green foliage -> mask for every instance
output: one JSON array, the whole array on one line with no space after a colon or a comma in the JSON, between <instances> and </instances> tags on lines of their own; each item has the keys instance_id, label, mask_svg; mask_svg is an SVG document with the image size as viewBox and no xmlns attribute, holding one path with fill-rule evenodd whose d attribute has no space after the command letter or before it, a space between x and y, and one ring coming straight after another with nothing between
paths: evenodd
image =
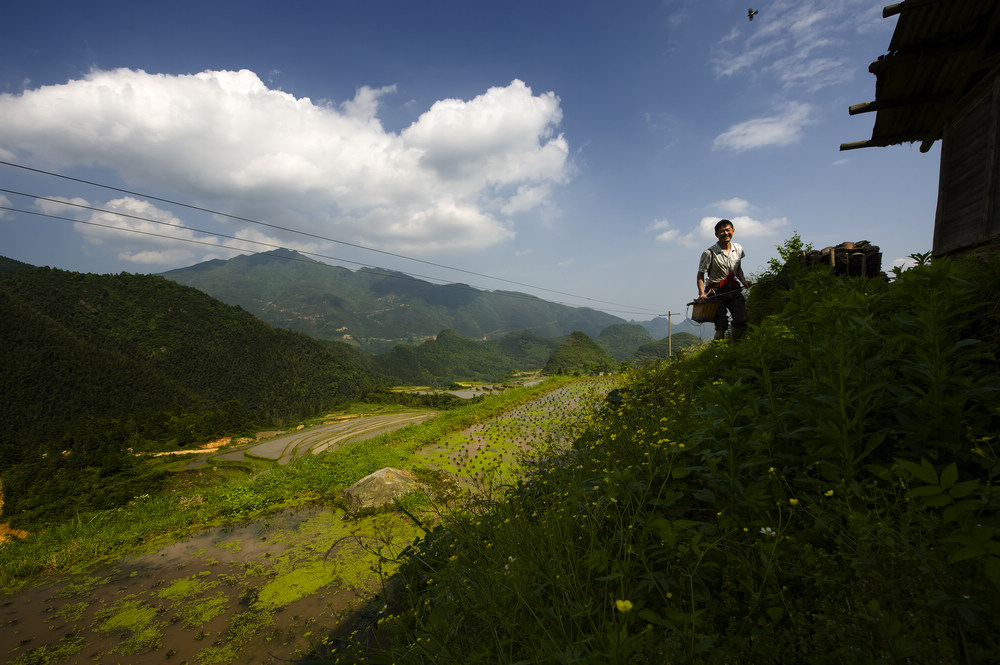
<instances>
[{"instance_id":1,"label":"green foliage","mask_svg":"<svg viewBox=\"0 0 1000 665\"><path fill-rule=\"evenodd\" d=\"M543 370L545 374L551 375L564 374L595 374L601 372L612 371L618 367L618 363L589 337L581 331L577 331L568 336L551 355Z\"/></svg>"},{"instance_id":2,"label":"green foliage","mask_svg":"<svg viewBox=\"0 0 1000 665\"><path fill-rule=\"evenodd\" d=\"M761 321L738 345L711 344L675 362L636 369L591 420L572 450L553 459L524 481L451 515L410 550L395 587L406 590L373 642L344 641L340 650L366 662L677 662L704 663L808 662L993 662L1000 647L1000 500L994 490L1000 471L996 446L1000 420L995 306L995 278L1000 262L997 256L960 263L940 261L899 273L895 281L839 279L821 272L800 276L786 295L786 309Z\"/></svg>"},{"instance_id":3,"label":"green foliage","mask_svg":"<svg viewBox=\"0 0 1000 665\"><path fill-rule=\"evenodd\" d=\"M32 265L6 257L0 256L0 273L7 272L12 272L22 270L28 270L34 267Z\"/></svg>"},{"instance_id":4,"label":"green foliage","mask_svg":"<svg viewBox=\"0 0 1000 665\"><path fill-rule=\"evenodd\" d=\"M654 342L648 331L639 324L615 324L603 330L596 340L597 344L616 360L622 362L631 358L642 345Z\"/></svg>"},{"instance_id":5,"label":"green foliage","mask_svg":"<svg viewBox=\"0 0 1000 665\"><path fill-rule=\"evenodd\" d=\"M777 276L790 263L797 263L800 255L813 249L812 244L803 242L798 232L793 232L792 236L787 239L780 245L775 247L779 257L773 257L769 258L766 269L760 277L764 278Z\"/></svg>"},{"instance_id":6,"label":"green foliage","mask_svg":"<svg viewBox=\"0 0 1000 665\"><path fill-rule=\"evenodd\" d=\"M490 340L485 343L489 346L494 346L504 357L508 358L514 370L522 370L539 369L543 367L551 354L558 346L558 341L543 337L533 332L525 330L520 332L510 333L496 340Z\"/></svg>"},{"instance_id":7,"label":"green foliage","mask_svg":"<svg viewBox=\"0 0 1000 665\"><path fill-rule=\"evenodd\" d=\"M765 317L780 312L788 301L788 290L798 277L806 271L800 259L802 253L813 249L812 244L803 242L797 231L775 248L779 256L769 258L765 269L759 274L753 276L754 285L747 295L747 304L750 323L758 326Z\"/></svg>"},{"instance_id":8,"label":"green foliage","mask_svg":"<svg viewBox=\"0 0 1000 665\"><path fill-rule=\"evenodd\" d=\"M500 382L517 371L546 368L547 373L560 373L608 371L618 364L588 337L584 340L571 336L568 344L545 339L529 331L510 334L496 340L480 341L468 340L452 330L444 330L434 339L426 341L415 347L400 344L389 351L373 358L373 366L378 372L391 377L398 384L444 387L458 381L471 381ZM632 337L651 338L640 326L627 325ZM548 365L556 352L558 356L556 365ZM615 339L619 336L611 331L608 339Z\"/></svg>"},{"instance_id":9,"label":"green foliage","mask_svg":"<svg viewBox=\"0 0 1000 665\"><path fill-rule=\"evenodd\" d=\"M417 347L400 345L374 359L374 366L381 372L391 377L399 384L445 386L454 381L499 381L517 367L501 353L496 346L466 339L454 331L444 330L439 333L435 339L429 340Z\"/></svg>"}]
</instances>

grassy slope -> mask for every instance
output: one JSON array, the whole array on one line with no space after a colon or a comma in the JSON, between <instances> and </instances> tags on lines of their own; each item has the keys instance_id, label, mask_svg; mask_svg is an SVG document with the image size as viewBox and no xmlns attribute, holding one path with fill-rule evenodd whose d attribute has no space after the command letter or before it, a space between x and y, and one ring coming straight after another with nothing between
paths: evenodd
<instances>
[{"instance_id":1,"label":"grassy slope","mask_svg":"<svg viewBox=\"0 0 1000 665\"><path fill-rule=\"evenodd\" d=\"M1000 473L997 452L1000 386L996 365L1000 262L995 257L979 265L941 262L907 271L890 284L810 275L790 290L783 313L766 319L740 345L713 344L672 364L637 370L592 420L572 451L494 499L457 514L427 533L399 573L400 595L393 615L371 626L366 639L346 635L332 655L346 661L428 663L483 662L664 663L809 662L991 662L1000 648L1000 501L992 489Z\"/></svg>"}]
</instances>

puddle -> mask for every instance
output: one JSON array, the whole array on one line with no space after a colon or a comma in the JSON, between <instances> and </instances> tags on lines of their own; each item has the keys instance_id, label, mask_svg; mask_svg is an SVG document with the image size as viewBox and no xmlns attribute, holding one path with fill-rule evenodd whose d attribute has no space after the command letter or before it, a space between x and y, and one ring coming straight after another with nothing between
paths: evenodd
<instances>
[{"instance_id":1,"label":"puddle","mask_svg":"<svg viewBox=\"0 0 1000 665\"><path fill-rule=\"evenodd\" d=\"M325 508L293 508L242 526L209 530L156 551L131 557L91 571L0 598L0 658L9 663L107 663L164 661L172 663L283 663L307 653L320 636L329 634L345 618L345 611L371 597L378 584L371 567L375 561L371 533L381 533L402 543L413 541L413 529L390 514L364 521L344 522L340 512Z\"/></svg>"}]
</instances>

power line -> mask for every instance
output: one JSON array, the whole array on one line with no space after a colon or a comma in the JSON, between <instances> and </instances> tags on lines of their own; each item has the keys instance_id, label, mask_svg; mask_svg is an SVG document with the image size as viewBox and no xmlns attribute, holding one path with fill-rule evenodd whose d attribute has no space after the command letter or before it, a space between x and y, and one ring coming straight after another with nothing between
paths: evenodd
<instances>
[{"instance_id":1,"label":"power line","mask_svg":"<svg viewBox=\"0 0 1000 665\"><path fill-rule=\"evenodd\" d=\"M185 238L107 224L0 205L0 209L20 213L124 232L201 245L232 252L248 252L254 255L261 255L267 252L226 246L191 238ZM441 282L440 286L479 293L487 291L465 284L447 282L439 278L395 271L389 272L364 263L302 250L294 250L300 254L352 264L366 268L372 273L386 277L420 282L427 280ZM199 232L244 243L254 244L275 249L289 249L284 246L232 236L138 216L42 197L35 197L41 199L110 214L163 225L184 230ZM494 295L525 300L539 300L535 296L508 291L491 291ZM271 255L281 259L308 262L293 256L282 255ZM603 310L623 314L644 314L646 313L627 310ZM546 301L570 307L577 307L577 305L558 301ZM307 263L328 267L335 267L328 264L311 260ZM2 192L25 196L29 195L1 188Z\"/></svg>"},{"instance_id":2,"label":"power line","mask_svg":"<svg viewBox=\"0 0 1000 665\"><path fill-rule=\"evenodd\" d=\"M253 219L135 191L57 173L7 161L0 160L0 164L53 177L101 188L206 213L300 235L328 242L337 243L359 249L462 273L586 301L619 307L628 308L626 313L647 314L657 310L597 299L542 287L451 266L361 245ZM56 199L57 203L67 203Z\"/></svg>"}]
</instances>

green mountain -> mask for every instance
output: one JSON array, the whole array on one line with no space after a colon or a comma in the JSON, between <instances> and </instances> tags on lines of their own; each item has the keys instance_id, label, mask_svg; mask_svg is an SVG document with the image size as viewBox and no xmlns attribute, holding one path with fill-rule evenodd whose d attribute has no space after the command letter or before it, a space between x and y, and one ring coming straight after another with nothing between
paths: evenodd
<instances>
[{"instance_id":1,"label":"green mountain","mask_svg":"<svg viewBox=\"0 0 1000 665\"><path fill-rule=\"evenodd\" d=\"M526 294L509 291L482 291L463 284L436 285L398 272L366 268L355 271L322 263L290 250L277 250L266 253L211 261L162 274L170 280L193 287L231 305L237 305L275 326L301 332L319 339L345 341L368 353L382 353L400 343L415 345L434 337L441 330L452 330L471 340L497 339L511 332L527 330L543 337L560 337L578 329L594 337L611 324L624 323L620 318L599 311L556 304Z\"/></svg>"},{"instance_id":2,"label":"green mountain","mask_svg":"<svg viewBox=\"0 0 1000 665\"><path fill-rule=\"evenodd\" d=\"M402 384L442 386L455 381L497 381L512 370L512 364L495 347L467 339L452 330L444 330L434 339L426 341L417 346L399 345L375 358L375 367Z\"/></svg>"},{"instance_id":3,"label":"green mountain","mask_svg":"<svg viewBox=\"0 0 1000 665\"><path fill-rule=\"evenodd\" d=\"M415 346L401 344L373 358L373 365L377 371L392 378L396 383L442 387L457 381L476 381L499 382L515 371L542 368L558 345L557 341L544 338L527 331L509 334L499 339L483 342L468 339L451 330L444 330L434 338Z\"/></svg>"},{"instance_id":4,"label":"green mountain","mask_svg":"<svg viewBox=\"0 0 1000 665\"><path fill-rule=\"evenodd\" d=\"M502 355L510 360L513 370L523 370L538 369L544 367L553 351L560 345L556 339L545 338L529 331L522 331L508 334L496 340L486 341L487 345L495 346Z\"/></svg>"},{"instance_id":5,"label":"green mountain","mask_svg":"<svg viewBox=\"0 0 1000 665\"><path fill-rule=\"evenodd\" d=\"M592 339L582 331L576 331L568 336L551 355L543 370L545 374L553 375L558 374L593 373L604 371L612 371L620 365Z\"/></svg>"},{"instance_id":6,"label":"green mountain","mask_svg":"<svg viewBox=\"0 0 1000 665\"><path fill-rule=\"evenodd\" d=\"M596 341L598 345L610 355L620 362L628 359L644 344L651 343L653 339L649 332L642 326L638 324L614 324L601 332Z\"/></svg>"}]
</instances>

